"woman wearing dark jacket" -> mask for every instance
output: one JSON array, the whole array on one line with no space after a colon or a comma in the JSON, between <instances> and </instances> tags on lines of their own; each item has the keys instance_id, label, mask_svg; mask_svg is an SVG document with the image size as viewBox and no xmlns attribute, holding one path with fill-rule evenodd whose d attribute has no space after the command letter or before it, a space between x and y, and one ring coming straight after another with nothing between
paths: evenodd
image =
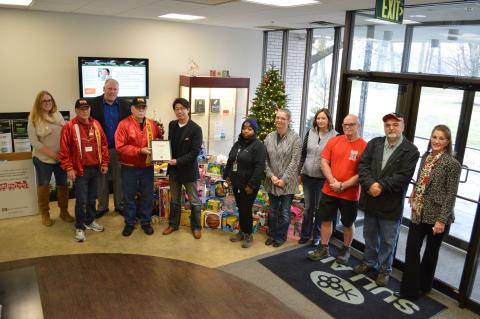
<instances>
[{"instance_id":1,"label":"woman wearing dark jacket","mask_svg":"<svg viewBox=\"0 0 480 319\"><path fill-rule=\"evenodd\" d=\"M444 125L436 125L432 132L427 152L422 157L415 188L410 197L410 205L412 209L411 221L407 241L404 271L399 295L404 298L417 299L421 294L430 292L432 287L438 256L442 241L454 220L454 207L461 170L460 164L452 155L452 143L450 129ZM426 238L426 247L422 258L420 261L420 252L425 236Z\"/></svg>"},{"instance_id":2,"label":"woman wearing dark jacket","mask_svg":"<svg viewBox=\"0 0 480 319\"><path fill-rule=\"evenodd\" d=\"M251 246L253 241L252 232L253 223L252 212L252 207L262 181L265 168L266 153L266 149L262 142L257 139L256 134L258 130L258 125L255 119L248 118L244 121L239 138L230 151L226 167L223 176L232 186L237 206L239 211L240 227L240 231L230 237L231 242L242 241L243 239L242 247L247 248Z\"/></svg>"}]
</instances>

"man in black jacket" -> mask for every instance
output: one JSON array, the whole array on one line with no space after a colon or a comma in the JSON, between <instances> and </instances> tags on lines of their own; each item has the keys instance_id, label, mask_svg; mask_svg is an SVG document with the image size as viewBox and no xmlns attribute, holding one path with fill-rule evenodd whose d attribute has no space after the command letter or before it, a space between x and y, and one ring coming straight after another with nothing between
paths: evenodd
<instances>
[{"instance_id":1,"label":"man in black jacket","mask_svg":"<svg viewBox=\"0 0 480 319\"><path fill-rule=\"evenodd\" d=\"M114 135L119 122L131 114L129 104L127 101L118 98L119 86L118 82L113 79L106 79L103 89L104 94L95 98L89 100L91 107L91 116L99 121L107 138L110 160L108 174L100 174L98 184L98 201L97 214L96 218L103 216L109 209L109 186L108 182L110 174L113 182L114 206L115 211L123 213L123 198L121 178L121 165L119 161L115 147L115 142Z\"/></svg>"},{"instance_id":2,"label":"man in black jacket","mask_svg":"<svg viewBox=\"0 0 480 319\"><path fill-rule=\"evenodd\" d=\"M385 137L378 137L369 141L360 161L359 168L359 178L362 189L361 203L363 203L365 215L363 233L365 241L365 249L362 263L353 268L355 273L365 273L374 269L379 271L375 281L378 286L384 286L388 284L396 245L398 239L399 229L403 213L405 195L416 166L419 155L417 147L403 137L404 125L404 119L402 115L397 113L389 113L383 117Z\"/></svg>"},{"instance_id":3,"label":"man in black jacket","mask_svg":"<svg viewBox=\"0 0 480 319\"><path fill-rule=\"evenodd\" d=\"M168 170L171 196L169 226L164 230L163 235L168 235L177 230L180 224L181 204L181 190L183 185L187 192L191 210L190 223L192 232L195 239L201 239L201 224L200 220L201 212L201 202L199 199L196 182L199 177L197 158L200 152L203 140L201 128L189 118L190 104L186 99L180 98L176 98L172 105L174 111L177 119L169 123L169 128L168 132L172 150L172 158L169 162Z\"/></svg>"}]
</instances>

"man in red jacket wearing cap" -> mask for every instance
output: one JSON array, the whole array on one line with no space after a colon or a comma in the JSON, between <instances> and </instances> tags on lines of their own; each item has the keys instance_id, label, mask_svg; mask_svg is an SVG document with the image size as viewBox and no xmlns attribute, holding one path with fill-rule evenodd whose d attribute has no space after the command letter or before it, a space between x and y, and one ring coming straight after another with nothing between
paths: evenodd
<instances>
[{"instance_id":1,"label":"man in red jacket wearing cap","mask_svg":"<svg viewBox=\"0 0 480 319\"><path fill-rule=\"evenodd\" d=\"M61 166L67 173L67 177L71 180L75 182L75 195L76 199L75 210L75 240L79 242L85 241L85 230L87 229L99 232L104 230L103 226L95 222L96 209L95 208L97 193L98 178L99 174L106 174L108 170L109 157L107 140L99 122L90 117L90 113L91 107L88 101L84 99L78 99L75 104L75 111L77 116L65 125L62 130L59 155Z\"/></svg>"}]
</instances>

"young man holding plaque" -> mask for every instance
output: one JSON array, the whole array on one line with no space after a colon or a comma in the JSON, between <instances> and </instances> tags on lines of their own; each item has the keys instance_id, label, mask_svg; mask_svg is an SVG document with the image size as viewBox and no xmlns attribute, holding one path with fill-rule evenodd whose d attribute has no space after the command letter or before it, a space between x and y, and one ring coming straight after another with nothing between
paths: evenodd
<instances>
[{"instance_id":1,"label":"young man holding plaque","mask_svg":"<svg viewBox=\"0 0 480 319\"><path fill-rule=\"evenodd\" d=\"M122 185L124 196L124 212L125 226L122 232L123 236L130 236L134 229L138 208L141 218L140 222L142 228L147 235L152 235L154 231L150 224L153 205L153 165L151 155L151 141L160 137L160 130L153 120L146 118L146 100L143 98L135 98L132 102L130 108L132 115L126 118L120 122L115 133L115 144L121 165L121 171ZM140 204L137 209L135 198L137 192L140 193Z\"/></svg>"},{"instance_id":2,"label":"young man holding plaque","mask_svg":"<svg viewBox=\"0 0 480 319\"><path fill-rule=\"evenodd\" d=\"M187 192L191 210L190 223L192 232L195 239L201 239L201 224L200 220L201 212L201 202L199 199L196 182L199 177L197 158L200 152L202 143L202 131L200 127L190 119L189 112L191 107L189 102L183 98L176 98L172 105L174 111L177 119L169 123L169 130L168 132L172 150L172 158L168 163L168 170L171 196L169 226L164 230L163 235L168 235L177 230L180 224L181 204L181 190L183 185Z\"/></svg>"}]
</instances>

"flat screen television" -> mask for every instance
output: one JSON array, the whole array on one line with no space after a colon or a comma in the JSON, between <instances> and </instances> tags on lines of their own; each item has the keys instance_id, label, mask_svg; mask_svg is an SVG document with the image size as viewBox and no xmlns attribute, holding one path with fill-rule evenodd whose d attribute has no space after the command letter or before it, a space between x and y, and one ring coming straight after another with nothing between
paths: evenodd
<instances>
[{"instance_id":1,"label":"flat screen television","mask_svg":"<svg viewBox=\"0 0 480 319\"><path fill-rule=\"evenodd\" d=\"M105 80L109 78L113 78L119 82L119 96L127 98L140 97L148 98L149 92L148 78L149 72L149 60L138 58L120 58L98 57L78 57L79 80L80 98L96 97L103 94L103 88Z\"/></svg>"}]
</instances>

